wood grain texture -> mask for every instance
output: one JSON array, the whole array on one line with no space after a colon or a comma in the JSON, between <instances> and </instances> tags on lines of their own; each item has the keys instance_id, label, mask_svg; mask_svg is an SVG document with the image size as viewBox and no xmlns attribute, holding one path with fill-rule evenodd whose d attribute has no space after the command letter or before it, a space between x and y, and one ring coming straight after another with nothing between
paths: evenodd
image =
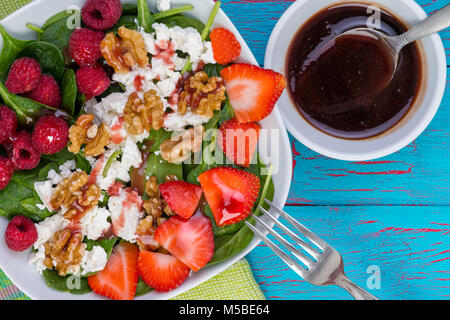
<instances>
[{"instance_id":1,"label":"wood grain texture","mask_svg":"<svg viewBox=\"0 0 450 320\"><path fill-rule=\"evenodd\" d=\"M348 162L333 160L315 153L290 137L294 160L294 174L286 210L320 235L343 254L346 272L351 279L364 287L369 276L366 272L368 266L377 265L381 271L381 289L372 292L383 299L450 299L450 293L450 126L450 82L447 80L447 91L435 119L421 136L408 146L392 155L375 161L361 162ZM248 257L258 282L269 299L347 299L351 297L339 288L329 287L314 287L303 281L264 245L259 245ZM264 61L265 48L271 32L278 19L294 0L223 0L223 8L238 28L260 63ZM416 0L428 14L448 4L449 0ZM446 49L448 66L450 64L450 29L439 33Z\"/></svg>"}]
</instances>

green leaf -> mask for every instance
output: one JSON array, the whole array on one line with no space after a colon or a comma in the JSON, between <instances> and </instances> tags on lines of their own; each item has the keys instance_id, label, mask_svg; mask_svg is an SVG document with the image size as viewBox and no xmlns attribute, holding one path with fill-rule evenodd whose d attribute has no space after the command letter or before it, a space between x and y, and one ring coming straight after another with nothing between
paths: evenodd
<instances>
[{"instance_id":1,"label":"green leaf","mask_svg":"<svg viewBox=\"0 0 450 320\"><path fill-rule=\"evenodd\" d=\"M49 43L54 44L62 52L67 45L68 47L70 37L74 30L67 27L67 18L71 16L71 14L65 14L67 15L43 28L43 32L39 36L39 41L45 41Z\"/></svg>"},{"instance_id":2,"label":"green leaf","mask_svg":"<svg viewBox=\"0 0 450 320\"><path fill-rule=\"evenodd\" d=\"M140 277L138 282L135 296L138 297L146 294L152 291L154 289L152 288L146 284L145 283Z\"/></svg>"},{"instance_id":3,"label":"green leaf","mask_svg":"<svg viewBox=\"0 0 450 320\"><path fill-rule=\"evenodd\" d=\"M151 129L149 136L146 140L151 142L151 148L147 151L156 152L154 151L159 151L161 143L170 138L172 134L172 132L162 129L156 130L152 128Z\"/></svg>"},{"instance_id":4,"label":"green leaf","mask_svg":"<svg viewBox=\"0 0 450 320\"><path fill-rule=\"evenodd\" d=\"M145 32L150 33L153 31L152 24L155 22L151 12L150 12L147 0L139 0L137 1L138 7L138 12L137 16L138 24L143 28Z\"/></svg>"},{"instance_id":5,"label":"green leaf","mask_svg":"<svg viewBox=\"0 0 450 320\"><path fill-rule=\"evenodd\" d=\"M177 176L179 180L183 180L183 168L182 164L173 164L166 161L158 154L153 153L149 155L146 170L145 172L146 176L156 176L158 184L166 182L166 176L170 174Z\"/></svg>"},{"instance_id":6,"label":"green leaf","mask_svg":"<svg viewBox=\"0 0 450 320\"><path fill-rule=\"evenodd\" d=\"M220 73L225 67L225 66L218 64L206 64L203 69L204 72L207 73L208 77L221 77Z\"/></svg>"},{"instance_id":7,"label":"green leaf","mask_svg":"<svg viewBox=\"0 0 450 320\"><path fill-rule=\"evenodd\" d=\"M23 48L18 55L18 57L30 57L36 59L40 65L43 73L47 73L51 74L59 84L64 74L65 70L65 61L62 55L60 50L53 44L48 42L42 41L36 41L30 43Z\"/></svg>"},{"instance_id":8,"label":"green leaf","mask_svg":"<svg viewBox=\"0 0 450 320\"><path fill-rule=\"evenodd\" d=\"M112 28L108 29L108 32L113 32L117 34L118 30L121 26L124 26L129 29L133 30L137 30L138 28L138 26L136 22L136 15L122 15L120 19L118 21Z\"/></svg>"},{"instance_id":9,"label":"green leaf","mask_svg":"<svg viewBox=\"0 0 450 320\"><path fill-rule=\"evenodd\" d=\"M138 8L136 4L132 3L123 3L122 6L122 16L126 16L128 15L133 16L137 16L138 12Z\"/></svg>"},{"instance_id":10,"label":"green leaf","mask_svg":"<svg viewBox=\"0 0 450 320\"><path fill-rule=\"evenodd\" d=\"M27 98L10 93L0 81L0 94L5 104L15 111L17 115L19 121L22 125L26 126L30 126L39 119L42 113L45 108L53 110L57 110L56 109L39 103Z\"/></svg>"},{"instance_id":11,"label":"green leaf","mask_svg":"<svg viewBox=\"0 0 450 320\"><path fill-rule=\"evenodd\" d=\"M218 119L218 124L220 125L224 122L231 119L235 116L234 111L230 102L228 98L227 98L221 111L219 121Z\"/></svg>"},{"instance_id":12,"label":"green leaf","mask_svg":"<svg viewBox=\"0 0 450 320\"><path fill-rule=\"evenodd\" d=\"M68 17L69 17L74 13L72 12L67 12L67 10L64 10L50 17L44 24L42 28L43 29L45 29L51 25L63 19L66 21Z\"/></svg>"},{"instance_id":13,"label":"green leaf","mask_svg":"<svg viewBox=\"0 0 450 320\"><path fill-rule=\"evenodd\" d=\"M61 84L61 92L62 98L61 107L69 113L69 115L74 115L76 103L77 93L77 89L76 78L74 70L70 69L66 69Z\"/></svg>"},{"instance_id":14,"label":"green leaf","mask_svg":"<svg viewBox=\"0 0 450 320\"><path fill-rule=\"evenodd\" d=\"M87 278L79 277L74 275L70 275L63 277L59 276L57 272L53 270L47 269L43 271L43 278L47 286L58 291L72 293L70 294L81 295L86 294L92 292L89 286ZM75 289L69 288L69 286L75 287Z\"/></svg>"},{"instance_id":15,"label":"green leaf","mask_svg":"<svg viewBox=\"0 0 450 320\"><path fill-rule=\"evenodd\" d=\"M173 8L168 10L156 13L153 14L153 17L155 21L156 21L170 17L176 15L180 15L180 13L194 9L194 6L192 5L186 5L177 8Z\"/></svg>"},{"instance_id":16,"label":"green leaf","mask_svg":"<svg viewBox=\"0 0 450 320\"><path fill-rule=\"evenodd\" d=\"M20 51L35 40L26 40L28 41L16 39L10 36L0 24L0 33L3 39L3 47L0 56L0 80L5 81L7 76L7 73L11 65Z\"/></svg>"},{"instance_id":17,"label":"green leaf","mask_svg":"<svg viewBox=\"0 0 450 320\"><path fill-rule=\"evenodd\" d=\"M203 29L201 34L202 38L203 42L204 41L207 39L208 35L216 16L218 13L221 5L221 1L216 1L209 18L204 29Z\"/></svg>"},{"instance_id":18,"label":"green leaf","mask_svg":"<svg viewBox=\"0 0 450 320\"><path fill-rule=\"evenodd\" d=\"M171 27L178 26L182 28L186 28L190 27L194 28L200 33L204 30L205 26L202 22L197 19L189 17L183 16L175 16L165 21L166 22L166 26Z\"/></svg>"}]
</instances>

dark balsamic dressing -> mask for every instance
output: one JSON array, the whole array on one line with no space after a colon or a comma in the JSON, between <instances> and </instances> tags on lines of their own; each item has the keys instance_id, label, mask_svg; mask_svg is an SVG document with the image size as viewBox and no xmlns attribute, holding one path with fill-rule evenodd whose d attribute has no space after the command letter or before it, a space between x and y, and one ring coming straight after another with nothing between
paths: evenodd
<instances>
[{"instance_id":1,"label":"dark balsamic dressing","mask_svg":"<svg viewBox=\"0 0 450 320\"><path fill-rule=\"evenodd\" d=\"M366 28L369 16L367 12L368 5L361 3L351 3L332 6L316 14L301 27L292 40L287 57L286 66L289 93L302 116L320 130L337 137L349 139L363 139L381 134L399 122L412 106L417 95L421 79L421 69L419 51L415 43L407 46L401 51L397 68L391 82L388 81L392 73L393 66L383 45L373 38L361 36L346 36L333 40L346 31L359 27ZM386 11L381 10L381 31L389 35L397 35L407 31L407 26Z\"/></svg>"}]
</instances>

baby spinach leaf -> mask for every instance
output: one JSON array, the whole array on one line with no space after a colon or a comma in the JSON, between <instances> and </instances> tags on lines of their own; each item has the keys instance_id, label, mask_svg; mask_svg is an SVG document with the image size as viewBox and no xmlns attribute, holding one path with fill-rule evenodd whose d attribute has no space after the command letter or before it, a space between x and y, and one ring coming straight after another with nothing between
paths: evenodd
<instances>
[{"instance_id":1,"label":"baby spinach leaf","mask_svg":"<svg viewBox=\"0 0 450 320\"><path fill-rule=\"evenodd\" d=\"M113 32L117 34L118 30L121 26L124 26L129 29L133 30L137 30L138 28L138 26L136 22L136 15L122 15L118 21L112 28L108 29L108 32Z\"/></svg>"},{"instance_id":2,"label":"baby spinach leaf","mask_svg":"<svg viewBox=\"0 0 450 320\"><path fill-rule=\"evenodd\" d=\"M153 31L152 24L154 23L154 19L151 12L150 12L147 0L138 0L137 3L138 7L138 11L137 18L139 24L144 30L144 31L149 33Z\"/></svg>"},{"instance_id":3,"label":"baby spinach leaf","mask_svg":"<svg viewBox=\"0 0 450 320\"><path fill-rule=\"evenodd\" d=\"M69 12L66 10L64 10L50 17L44 24L42 28L43 29L45 29L51 25L59 21L64 19L66 21L68 17L70 17L73 13L74 12Z\"/></svg>"},{"instance_id":4,"label":"baby spinach leaf","mask_svg":"<svg viewBox=\"0 0 450 320\"><path fill-rule=\"evenodd\" d=\"M16 215L23 215L37 222L42 220L51 215L51 213L46 209L41 210L35 204L42 204L42 203L35 193L34 188L34 182L38 180L38 176L40 171L44 165L40 165L39 167L29 171L19 171L15 172L6 188L0 191L0 215L4 216L8 219L10 219Z\"/></svg>"},{"instance_id":5,"label":"baby spinach leaf","mask_svg":"<svg viewBox=\"0 0 450 320\"><path fill-rule=\"evenodd\" d=\"M150 132L149 137L145 140L147 141L151 141L151 148L147 151L156 152L154 151L159 151L161 143L168 139L172 138L171 137L172 132L167 131L163 129L156 130L152 128Z\"/></svg>"},{"instance_id":6,"label":"baby spinach leaf","mask_svg":"<svg viewBox=\"0 0 450 320\"><path fill-rule=\"evenodd\" d=\"M220 125L224 122L233 118L234 116L234 111L228 98L227 98L221 111L219 121L218 119L218 124Z\"/></svg>"},{"instance_id":7,"label":"baby spinach leaf","mask_svg":"<svg viewBox=\"0 0 450 320\"><path fill-rule=\"evenodd\" d=\"M92 291L89 286L87 278L79 277L74 275L70 275L63 277L59 276L57 272L54 270L47 269L43 271L43 278L45 282L49 287L58 291L67 292L72 294L79 295L90 293ZM70 288L73 286L75 289Z\"/></svg>"},{"instance_id":8,"label":"baby spinach leaf","mask_svg":"<svg viewBox=\"0 0 450 320\"><path fill-rule=\"evenodd\" d=\"M187 11L195 9L193 5L186 5L179 7L170 9L165 11L154 13L153 16L156 22L157 21L158 21L175 15L180 16L181 13Z\"/></svg>"},{"instance_id":9,"label":"baby spinach leaf","mask_svg":"<svg viewBox=\"0 0 450 320\"><path fill-rule=\"evenodd\" d=\"M54 76L54 77L59 84L64 74L65 70L65 61L59 49L55 45L48 42L42 41L36 41L28 44L22 50L18 55L18 57L30 57L36 59L40 65L43 73L48 73Z\"/></svg>"},{"instance_id":10,"label":"baby spinach leaf","mask_svg":"<svg viewBox=\"0 0 450 320\"><path fill-rule=\"evenodd\" d=\"M69 113L69 115L74 115L76 103L77 93L77 88L75 72L71 69L66 69L63 76L61 84L61 92L62 98L61 107Z\"/></svg>"},{"instance_id":11,"label":"baby spinach leaf","mask_svg":"<svg viewBox=\"0 0 450 320\"><path fill-rule=\"evenodd\" d=\"M200 33L204 30L205 26L202 22L197 19L180 15L181 16L174 16L166 21L166 25L170 27L178 26L182 28L186 28L191 27L196 29Z\"/></svg>"},{"instance_id":12,"label":"baby spinach leaf","mask_svg":"<svg viewBox=\"0 0 450 320\"><path fill-rule=\"evenodd\" d=\"M140 277L137 285L136 292L135 296L138 297L146 294L152 291L154 289L149 286L148 286Z\"/></svg>"},{"instance_id":13,"label":"baby spinach leaf","mask_svg":"<svg viewBox=\"0 0 450 320\"><path fill-rule=\"evenodd\" d=\"M122 6L122 16L126 16L128 15L133 16L137 16L138 12L138 8L136 4L132 3L123 3Z\"/></svg>"},{"instance_id":14,"label":"baby spinach leaf","mask_svg":"<svg viewBox=\"0 0 450 320\"><path fill-rule=\"evenodd\" d=\"M15 59L19 52L28 45L34 41L29 39L28 41L16 39L9 35L0 24L0 33L3 39L3 47L0 56L0 80L4 82L6 79L9 68L12 63Z\"/></svg>"},{"instance_id":15,"label":"baby spinach leaf","mask_svg":"<svg viewBox=\"0 0 450 320\"><path fill-rule=\"evenodd\" d=\"M225 67L225 66L218 64L206 64L203 69L204 72L207 73L208 77L219 77L221 76L220 73Z\"/></svg>"},{"instance_id":16,"label":"baby spinach leaf","mask_svg":"<svg viewBox=\"0 0 450 320\"><path fill-rule=\"evenodd\" d=\"M151 153L148 158L147 168L145 172L146 176L156 176L158 184L166 182L166 176L170 174L178 177L178 179L183 180L183 168L182 164L173 164L166 161L162 158L159 154Z\"/></svg>"},{"instance_id":17,"label":"baby spinach leaf","mask_svg":"<svg viewBox=\"0 0 450 320\"><path fill-rule=\"evenodd\" d=\"M245 224L238 231L233 234L225 234L218 236L214 237L215 246L215 250L213 256L208 265L213 265L223 261L235 255L241 251L246 248L253 238L253 233ZM254 221L254 219L250 218L249 221Z\"/></svg>"},{"instance_id":18,"label":"baby spinach leaf","mask_svg":"<svg viewBox=\"0 0 450 320\"><path fill-rule=\"evenodd\" d=\"M39 41L45 41L49 43L54 44L61 52L69 43L70 37L74 30L67 27L67 18L71 14L67 14L67 16L60 19L48 25L39 36Z\"/></svg>"},{"instance_id":19,"label":"baby spinach leaf","mask_svg":"<svg viewBox=\"0 0 450 320\"><path fill-rule=\"evenodd\" d=\"M39 103L25 97L20 96L10 93L0 81L0 94L5 104L15 111L17 115L19 121L22 125L26 126L30 126L41 116L44 109L47 108L52 110L56 110L56 109Z\"/></svg>"}]
</instances>

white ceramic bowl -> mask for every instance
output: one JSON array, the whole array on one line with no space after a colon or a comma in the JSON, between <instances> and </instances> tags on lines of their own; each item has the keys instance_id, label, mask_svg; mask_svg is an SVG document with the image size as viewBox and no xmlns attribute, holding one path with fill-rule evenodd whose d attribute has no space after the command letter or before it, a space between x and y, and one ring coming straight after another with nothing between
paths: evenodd
<instances>
[{"instance_id":1,"label":"white ceramic bowl","mask_svg":"<svg viewBox=\"0 0 450 320\"><path fill-rule=\"evenodd\" d=\"M102 299L102 297L93 293L80 296L59 292L49 288L44 282L33 266L29 265L27 260L30 252L16 253L7 248L3 237L7 224L7 220L0 216L0 267L13 282L24 292L33 299ZM282 207L285 203L289 192L292 170L292 156L287 133L279 112L276 108L273 113L259 124L265 129L275 129L279 134L276 140L268 144L272 154L277 146L277 153L282 156L273 159L275 167L279 168L273 178L275 189L274 202ZM69 5L77 5L81 8L86 0L36 0L21 9L0 22L10 34L21 39L31 39L33 34L24 24L29 22L40 27L51 15L67 9ZM251 251L260 241L255 237L245 250L228 260L213 266L205 268L191 275L189 279L176 289L168 293L162 293L152 292L137 299L168 299L195 287L226 269ZM242 46L241 61L256 64L258 63L242 37L223 11L220 11L213 26L222 26L227 28L235 34ZM210 0L191 0L171 0L174 7L192 3L196 9L187 14L195 17L202 21L206 22L215 3ZM262 154L264 160L267 164L267 159ZM0 49L3 43L0 39ZM126 2L137 2L135 1L122 1Z\"/></svg>"},{"instance_id":2,"label":"white ceramic bowl","mask_svg":"<svg viewBox=\"0 0 450 320\"><path fill-rule=\"evenodd\" d=\"M392 128L379 136L362 140L347 140L334 137L324 133L313 126L301 116L289 96L288 92L284 92L278 103L286 125L291 134L304 145L317 152L332 158L351 161L357 161L370 160L388 155L408 145L422 133L431 121L439 107L445 90L446 76L447 69L445 51L440 37L436 34L420 40L420 44L423 61L423 77L420 95L406 116ZM270 68L285 74L285 65L286 55L292 38L300 27L311 17L323 9L337 3L354 2L377 4L386 9L409 25L413 25L428 17L422 8L413 0L378 0L372 1L298 0L290 6L277 23L272 33L266 50L265 61L265 67Z\"/></svg>"}]
</instances>

